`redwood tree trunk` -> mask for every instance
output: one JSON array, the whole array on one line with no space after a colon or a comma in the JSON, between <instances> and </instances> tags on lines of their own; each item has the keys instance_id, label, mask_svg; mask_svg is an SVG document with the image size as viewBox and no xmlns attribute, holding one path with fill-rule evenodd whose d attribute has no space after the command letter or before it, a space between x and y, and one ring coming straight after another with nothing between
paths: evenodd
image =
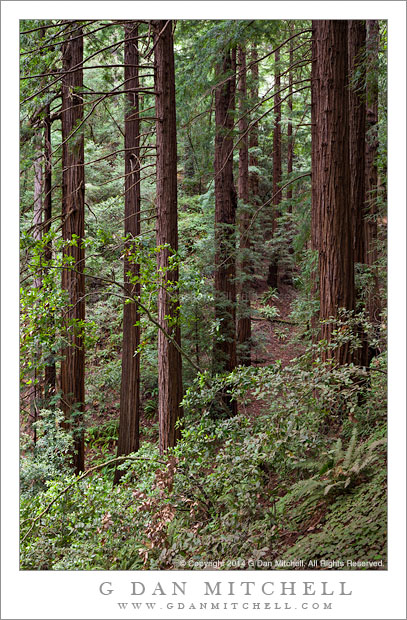
<instances>
[{"instance_id":1,"label":"redwood tree trunk","mask_svg":"<svg viewBox=\"0 0 407 620\"><path fill-rule=\"evenodd\" d=\"M279 215L279 206L282 197L280 188L282 173L281 150L281 96L279 92L281 87L280 70L280 53L278 49L275 53L275 86L274 105L275 115L274 119L273 142L273 203L274 207L273 216L273 233L275 232L277 224L277 219Z\"/></svg>"},{"instance_id":2,"label":"redwood tree trunk","mask_svg":"<svg viewBox=\"0 0 407 620\"><path fill-rule=\"evenodd\" d=\"M67 425L74 431L74 465L76 473L84 470L84 443L83 418L85 395L84 377L85 371L85 353L82 333L85 316L84 242L84 145L83 130L80 126L83 120L83 107L82 98L74 92L83 90L83 40L81 28L75 24L75 34L69 34L63 46L63 67L64 73L62 81L62 132L63 148L62 155L63 177L63 225L62 232L64 240L73 243L64 248L64 259L70 261L69 266L65 266L62 273L62 288L67 291L69 305L66 312L68 344L64 351L64 357L61 363L61 387L62 393L61 404Z\"/></svg>"},{"instance_id":3,"label":"redwood tree trunk","mask_svg":"<svg viewBox=\"0 0 407 620\"><path fill-rule=\"evenodd\" d=\"M239 129L240 137L239 160L238 195L241 202L239 209L240 251L240 304L238 324L238 341L241 348L239 363L246 365L251 365L251 348L250 289L250 251L251 247L249 229L250 218L249 197L249 180L248 123L246 114L247 106L246 65L246 51L240 46L238 51L239 71L239 81L238 85L239 97Z\"/></svg>"},{"instance_id":4,"label":"redwood tree trunk","mask_svg":"<svg viewBox=\"0 0 407 620\"><path fill-rule=\"evenodd\" d=\"M363 228L364 220L365 185L365 126L366 120L365 103L363 92L365 78L362 69L362 64L366 38L366 31L365 22L360 20L348 20L348 59L350 84L349 85L349 134L350 156L350 195L352 214L354 226L354 254L355 262L362 263L365 257ZM357 70L359 78L354 77Z\"/></svg>"},{"instance_id":5,"label":"redwood tree trunk","mask_svg":"<svg viewBox=\"0 0 407 620\"><path fill-rule=\"evenodd\" d=\"M41 147L38 143L36 149L36 156L34 160L34 201L33 224L33 237L36 241L40 241L42 237L43 191L43 155ZM41 354L41 347L38 343L32 359L34 369L32 390L30 396L30 404L31 419L34 424L38 421L38 414L42 394L41 385L41 379L37 369ZM39 290L42 286L42 270L39 268L34 279L33 286ZM33 434L34 444L36 444L37 438L36 426L33 426Z\"/></svg>"},{"instance_id":6,"label":"redwood tree trunk","mask_svg":"<svg viewBox=\"0 0 407 620\"><path fill-rule=\"evenodd\" d=\"M320 297L320 317L322 321L337 316L339 309L353 310L355 305L354 284L353 235L352 216L349 198L350 190L348 105L347 72L348 68L347 21L317 20L313 22L313 31L317 46L317 54L312 61L316 63L315 93L317 104L315 112L315 130L318 136L317 144L312 146L319 148L319 157L313 160L313 166L317 163L317 169L313 169L313 200L317 202L313 207L318 213L317 246L319 251ZM352 361L348 344L345 344L335 351L336 362L345 363ZM331 323L321 323L321 335L328 343L332 341L335 326ZM324 357L330 357L329 351Z\"/></svg>"},{"instance_id":7,"label":"redwood tree trunk","mask_svg":"<svg viewBox=\"0 0 407 620\"><path fill-rule=\"evenodd\" d=\"M170 255L178 250L177 209L177 151L176 128L175 79L172 27L172 21L157 20L152 22L154 32L155 58L154 64L156 100L157 180L157 223L156 240L157 246L170 245L158 253L157 263L160 280L160 286L158 298L158 320L163 329L180 345L179 304L177 287L178 279L178 267L169 268ZM176 422L182 415L180 404L183 396L182 381L182 365L180 352L160 329L158 335L159 422L160 453L164 453L169 448L174 446L179 436L179 430L175 428Z\"/></svg>"},{"instance_id":8,"label":"redwood tree trunk","mask_svg":"<svg viewBox=\"0 0 407 620\"><path fill-rule=\"evenodd\" d=\"M367 37L366 44L367 58L366 109L367 125L365 168L365 210L367 216L364 221L364 262L372 268L373 284L367 300L367 310L370 322L375 325L379 322L381 309L377 269L375 265L377 258L377 218L378 214L377 205L378 176L376 163L378 148L378 78L377 65L379 46L379 25L377 20L367 20Z\"/></svg>"},{"instance_id":9,"label":"redwood tree trunk","mask_svg":"<svg viewBox=\"0 0 407 620\"><path fill-rule=\"evenodd\" d=\"M43 205L43 154L41 146L37 144L36 151L36 156L34 162L34 202L33 225L33 238L38 241L40 241L42 237L42 227ZM42 279L40 271L34 280L34 286L37 288L41 288L42 284Z\"/></svg>"},{"instance_id":10,"label":"redwood tree trunk","mask_svg":"<svg viewBox=\"0 0 407 620\"><path fill-rule=\"evenodd\" d=\"M275 83L274 88L276 93L274 97L274 108L275 112L273 138L273 175L272 192L273 196L272 201L273 208L272 219L272 233L274 237L277 228L277 222L280 214L279 210L279 206L282 197L280 187L282 175L281 148L281 97L279 92L281 83L280 76L280 70L279 66L280 56L279 49L275 53ZM268 285L273 288L277 288L278 284L278 259L275 248L272 254L267 281Z\"/></svg>"},{"instance_id":11,"label":"redwood tree trunk","mask_svg":"<svg viewBox=\"0 0 407 620\"><path fill-rule=\"evenodd\" d=\"M51 132L50 105L47 104L44 122L44 136L45 142L44 147L45 163L44 172L43 205L43 226L44 234L48 234L51 228L52 210L52 155ZM56 387L56 365L54 357L54 352L52 350L45 367L44 388L44 395L47 400L54 395ZM44 249L44 258L46 265L45 270L52 259L52 244L49 240ZM55 321L52 312L49 318L51 324Z\"/></svg>"},{"instance_id":12,"label":"redwood tree trunk","mask_svg":"<svg viewBox=\"0 0 407 620\"><path fill-rule=\"evenodd\" d=\"M289 120L287 130L287 175L290 176L293 170L293 156L294 152L293 133L292 119L293 101L292 95L293 89L293 74L292 67L294 58L293 45L293 38L290 42L289 61L289 87L288 108ZM290 184L287 189L287 200L292 201L292 187ZM288 212L292 212L291 202L288 206ZM291 28L291 34L295 33L293 25Z\"/></svg>"},{"instance_id":13,"label":"redwood tree trunk","mask_svg":"<svg viewBox=\"0 0 407 620\"><path fill-rule=\"evenodd\" d=\"M314 255L318 250L319 245L320 189L320 158L319 131L317 131L317 120L320 116L319 99L319 91L320 87L319 78L319 41L317 37L316 27L317 21L312 22L312 54L311 77L311 135L312 149L311 156L312 160L311 195L311 249ZM317 325L319 324L319 275L315 267L311 273L311 299L312 305L318 301L318 310L312 313L311 319L312 337L315 343L319 336Z\"/></svg>"},{"instance_id":14,"label":"redwood tree trunk","mask_svg":"<svg viewBox=\"0 0 407 620\"><path fill-rule=\"evenodd\" d=\"M293 171L294 147L292 116L293 106L293 71L292 66L294 61L293 40L292 38L290 42L289 59L289 73L288 80L289 84L288 91L288 100L287 102L289 119L287 129L287 176L290 177ZM288 234L288 253L292 255L294 252L292 241L293 238L292 221L290 218L285 226ZM288 214L291 214L293 209L292 203L293 193L291 183L287 188L286 196L287 200L287 210ZM292 276L288 273L285 277L286 282L292 285ZM290 23L290 34L294 35L294 23Z\"/></svg>"},{"instance_id":15,"label":"redwood tree trunk","mask_svg":"<svg viewBox=\"0 0 407 620\"><path fill-rule=\"evenodd\" d=\"M231 112L234 107L234 76L232 77L232 61L231 54L228 50L223 56L222 63L217 66L217 77L219 82L223 82L215 91L215 159L214 163L215 175L215 317L219 324L219 338L214 344L213 354L214 358L214 371L219 372L230 372L236 367L236 332L235 325L236 307L235 222L236 216L237 198L233 180L233 159L232 155L233 145L233 117ZM231 409L235 410L235 405L230 403ZM226 76L231 79L224 82Z\"/></svg>"},{"instance_id":16,"label":"redwood tree trunk","mask_svg":"<svg viewBox=\"0 0 407 620\"><path fill-rule=\"evenodd\" d=\"M258 147L258 122L256 121L252 124L249 136L249 198L252 204L256 204L259 192L259 176L257 172L253 170L250 171L250 167L258 167L258 158L255 151ZM258 58L257 48L253 47L251 51L251 62L253 63L251 66L251 79L252 85L250 93L251 105L255 105L258 101L258 85L259 81Z\"/></svg>"},{"instance_id":17,"label":"redwood tree trunk","mask_svg":"<svg viewBox=\"0 0 407 620\"><path fill-rule=\"evenodd\" d=\"M364 236L365 201L365 142L366 126L365 83L364 58L366 38L366 26L363 20L348 20L348 60L349 82L349 140L350 154L349 158L350 170L350 196L354 236L353 240L354 258L354 263L363 263L365 259ZM361 347L354 355L354 361L367 367L368 351L368 342L362 329L358 328L361 341Z\"/></svg>"},{"instance_id":18,"label":"redwood tree trunk","mask_svg":"<svg viewBox=\"0 0 407 620\"><path fill-rule=\"evenodd\" d=\"M130 282L139 277L139 265L127 257L134 247L132 242L140 233L140 136L139 99L137 91L139 84L138 68L139 58L137 40L128 40L137 38L138 26L132 22L124 27L125 42L124 47L124 77L127 89L135 92L128 92L125 114L125 208L124 231L125 237L124 282L125 292L128 299L140 297L140 282ZM119 434L117 456L126 455L138 450L139 446L140 373L140 358L137 350L140 343L140 317L136 303L123 303L123 336ZM116 468L114 483L118 482L123 472Z\"/></svg>"}]
</instances>

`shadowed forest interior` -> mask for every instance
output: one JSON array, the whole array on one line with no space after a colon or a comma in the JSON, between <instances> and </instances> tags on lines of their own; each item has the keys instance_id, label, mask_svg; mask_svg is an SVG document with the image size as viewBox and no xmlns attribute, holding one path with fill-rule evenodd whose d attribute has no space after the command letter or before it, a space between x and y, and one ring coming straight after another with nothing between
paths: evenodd
<instances>
[{"instance_id":1,"label":"shadowed forest interior","mask_svg":"<svg viewBox=\"0 0 407 620\"><path fill-rule=\"evenodd\" d=\"M374 20L135 20L21 20L20 25L20 238L21 379L20 440L21 568L30 570L201 569L215 564L220 569L277 568L351 570L387 568L386 434L387 430L387 22Z\"/></svg>"}]
</instances>

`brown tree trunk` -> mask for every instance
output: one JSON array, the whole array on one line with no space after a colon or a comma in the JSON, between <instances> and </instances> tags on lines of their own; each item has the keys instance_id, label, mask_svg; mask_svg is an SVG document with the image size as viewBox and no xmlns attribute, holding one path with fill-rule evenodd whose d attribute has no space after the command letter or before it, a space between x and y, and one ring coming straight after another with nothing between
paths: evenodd
<instances>
[{"instance_id":1,"label":"brown tree trunk","mask_svg":"<svg viewBox=\"0 0 407 620\"><path fill-rule=\"evenodd\" d=\"M52 154L51 131L50 107L48 103L46 107L44 122L44 158L45 162L44 173L43 204L43 214L44 218L43 225L43 230L45 235L49 233L51 227L52 211ZM55 394L56 384L56 366L53 351L48 359L45 367L44 386L44 395L47 400ZM52 258L52 244L50 240L46 245L44 249L45 271ZM48 320L52 323L54 322L53 313L52 312Z\"/></svg>"},{"instance_id":2,"label":"brown tree trunk","mask_svg":"<svg viewBox=\"0 0 407 620\"><path fill-rule=\"evenodd\" d=\"M366 127L365 82L364 57L366 38L366 26L363 20L348 20L348 62L349 84L349 140L350 154L349 158L350 170L350 197L353 227L354 231L353 246L355 263L363 263L365 259L364 236L365 196L365 141ZM363 366L367 366L368 350L368 343L361 327L357 329L361 340L361 347L354 355L354 363L359 363Z\"/></svg>"},{"instance_id":3,"label":"brown tree trunk","mask_svg":"<svg viewBox=\"0 0 407 620\"><path fill-rule=\"evenodd\" d=\"M317 203L312 207L317 210L318 226L316 243L319 251L320 297L320 319L325 320L338 316L338 309L354 310L355 305L354 284L353 240L352 212L350 208L349 141L347 72L348 68L347 21L317 20L313 22L313 33L316 38L317 54L312 61L316 63L315 95L318 103L315 118L317 136L317 146L321 155L312 164L318 163L318 168L313 171L313 192L312 199ZM335 360L340 363L346 363L352 361L348 343L335 350ZM331 323L321 323L321 337L329 343L332 341L335 325ZM328 350L324 358L332 357Z\"/></svg>"},{"instance_id":4,"label":"brown tree trunk","mask_svg":"<svg viewBox=\"0 0 407 620\"><path fill-rule=\"evenodd\" d=\"M365 22L361 20L348 20L348 44L349 88L349 134L350 156L350 197L354 231L354 254L355 262L362 263L365 257L363 228L365 193L365 126L366 120L365 103L363 92L365 78L362 69L362 65L366 36ZM355 76L357 70L359 76L356 81Z\"/></svg>"},{"instance_id":5,"label":"brown tree trunk","mask_svg":"<svg viewBox=\"0 0 407 620\"><path fill-rule=\"evenodd\" d=\"M319 131L317 131L317 119L320 115L319 102L319 91L320 87L319 78L319 41L317 38L316 25L317 21L313 21L312 26L312 54L311 77L311 135L312 149L311 206L311 249L314 254L318 251L319 233L319 226L320 178L319 180L320 160ZM320 312L319 309L319 275L316 267L311 274L311 304L318 302L318 310L312 313L311 319L312 337L315 343L319 337L318 329Z\"/></svg>"},{"instance_id":6,"label":"brown tree trunk","mask_svg":"<svg viewBox=\"0 0 407 620\"><path fill-rule=\"evenodd\" d=\"M140 283L130 281L139 278L139 265L128 257L134 247L133 241L140 233L140 136L139 99L137 92L139 85L138 65L139 59L137 40L129 40L138 36L138 26L132 22L124 26L124 77L128 91L124 122L125 130L125 208L124 231L125 238L124 283L126 298L131 299L140 297ZM117 455L127 455L138 450L139 446L140 373L140 358L138 352L140 341L140 316L136 303L132 302L123 304L123 337L119 433ZM118 483L123 472L116 468L114 482Z\"/></svg>"},{"instance_id":7,"label":"brown tree trunk","mask_svg":"<svg viewBox=\"0 0 407 620\"><path fill-rule=\"evenodd\" d=\"M294 61L293 40L290 41L289 62L289 95L288 99L289 119L287 130L287 138L288 142L287 149L287 172L288 176L292 174L293 168L293 156L294 152L292 119L293 101L292 97L293 87L293 75L292 66ZM292 201L292 187L290 184L287 189L287 200ZM292 210L292 205L289 203L288 207L290 214ZM295 33L293 24L291 27L291 34Z\"/></svg>"},{"instance_id":8,"label":"brown tree trunk","mask_svg":"<svg viewBox=\"0 0 407 620\"><path fill-rule=\"evenodd\" d=\"M254 151L258 148L258 123L256 120L252 125L249 134L249 199L252 204L256 204L259 192L259 174L255 171L250 171L250 167L258 168L258 159L257 155ZM251 64L251 79L252 85L250 95L251 105L255 105L258 101L258 85L259 81L258 56L257 48L253 47L251 51L251 62L255 64Z\"/></svg>"},{"instance_id":9,"label":"brown tree trunk","mask_svg":"<svg viewBox=\"0 0 407 620\"><path fill-rule=\"evenodd\" d=\"M186 136L184 147L184 179L185 191L189 194L194 195L197 189L196 185L193 181L195 174L195 161L194 150L192 141L191 136L189 131L187 131Z\"/></svg>"},{"instance_id":10,"label":"brown tree trunk","mask_svg":"<svg viewBox=\"0 0 407 620\"><path fill-rule=\"evenodd\" d=\"M219 339L213 344L214 370L218 372L230 372L236 367L236 330L235 326L236 306L235 225L237 198L233 180L233 159L232 155L233 145L233 117L231 112L234 108L234 95L235 89L233 83L236 77L231 77L233 71L231 54L228 50L223 57L222 64L217 65L217 78L222 84L215 89L215 159L214 163L215 175L215 318L219 323ZM233 413L235 409L235 404L229 403ZM224 81L227 77L231 78Z\"/></svg>"},{"instance_id":11,"label":"brown tree trunk","mask_svg":"<svg viewBox=\"0 0 407 620\"><path fill-rule=\"evenodd\" d=\"M43 196L43 153L40 145L37 145L36 150L37 154L34 160L34 203L33 226L33 236L35 240L40 241L42 237L42 226L43 204L42 198ZM34 286L37 288L41 288L42 284L42 279L40 271L34 280Z\"/></svg>"},{"instance_id":12,"label":"brown tree trunk","mask_svg":"<svg viewBox=\"0 0 407 620\"><path fill-rule=\"evenodd\" d=\"M293 43L293 39L291 39L289 53L289 74L288 79L289 83L288 92L288 100L287 102L289 119L287 129L287 176L290 177L293 171L294 147L292 118L293 104L293 72L292 67L294 60ZM294 251L292 242L293 234L292 220L288 220L286 227L288 234L288 253L292 255ZM292 214L292 197L293 199L292 185L290 184L287 188L286 196L288 204L287 209L288 214ZM292 276L287 273L285 281L292 285ZM294 24L290 23L290 34L294 35Z\"/></svg>"},{"instance_id":13,"label":"brown tree trunk","mask_svg":"<svg viewBox=\"0 0 407 620\"><path fill-rule=\"evenodd\" d=\"M155 59L154 64L156 99L157 180L157 221L156 242L158 247L168 244L169 247L162 248L158 254L157 262L160 284L158 299L158 320L163 329L170 334L180 346L181 339L179 319L178 267L169 268L170 255L178 250L177 209L177 161L175 79L172 21L157 20L152 22L154 33ZM182 417L182 409L180 403L183 397L182 380L182 363L180 353L159 329L158 337L159 420L160 448L161 454L175 445L180 433L175 427L177 420Z\"/></svg>"},{"instance_id":14,"label":"brown tree trunk","mask_svg":"<svg viewBox=\"0 0 407 620\"><path fill-rule=\"evenodd\" d=\"M273 138L273 175L272 192L273 196L272 203L273 207L272 220L272 234L275 235L277 228L278 219L280 215L279 208L282 196L280 188L282 173L281 150L281 99L279 91L281 86L279 62L281 57L278 49L275 53L275 83L274 88L276 92L274 96L274 110L275 112ZM278 258L276 249L274 247L270 263L267 284L273 288L278 288Z\"/></svg>"},{"instance_id":15,"label":"brown tree trunk","mask_svg":"<svg viewBox=\"0 0 407 620\"><path fill-rule=\"evenodd\" d=\"M37 143L36 150L36 156L34 160L34 201L33 224L33 238L37 241L41 241L42 235L42 218L43 206L42 202L43 188L43 155L41 147ZM31 421L35 424L38 419L38 414L42 392L41 387L41 378L38 372L38 366L41 355L41 346L38 344L33 354L33 358L32 362L34 367L32 389L30 395L30 405ZM33 284L35 288L40 289L42 286L42 274L41 269L38 269ZM36 426L34 424L33 431L34 444L36 444L37 438Z\"/></svg>"},{"instance_id":16,"label":"brown tree trunk","mask_svg":"<svg viewBox=\"0 0 407 620\"><path fill-rule=\"evenodd\" d=\"M246 63L246 51L240 46L238 51L239 71L239 81L238 85L239 99L239 130L240 136L239 159L238 194L241 204L239 208L240 254L240 276L241 280L239 285L240 303L237 333L238 333L238 340L241 350L239 363L249 366L251 362L251 324L250 313L251 309L250 298L250 253L251 247L249 229L250 218L249 197L249 180L248 123L246 114L247 106Z\"/></svg>"},{"instance_id":17,"label":"brown tree trunk","mask_svg":"<svg viewBox=\"0 0 407 620\"><path fill-rule=\"evenodd\" d=\"M367 298L367 310L370 322L376 326L380 320L381 304L380 305L378 274L375 266L377 259L377 219L378 213L377 204L378 176L376 163L378 150L378 71L377 66L379 47L379 25L377 20L367 20L367 38L366 42L367 60L366 105L367 129L365 163L365 210L366 216L364 222L364 262L372 268L373 284Z\"/></svg>"},{"instance_id":18,"label":"brown tree trunk","mask_svg":"<svg viewBox=\"0 0 407 620\"><path fill-rule=\"evenodd\" d=\"M74 92L83 90L83 40L81 28L76 23L74 35L68 35L63 46L63 66L64 74L62 80L62 132L63 148L62 155L63 177L63 223L62 232L64 241L71 242L63 251L64 259L69 262L69 266L65 266L62 273L62 288L67 291L69 305L66 312L68 344L64 351L64 357L61 363L61 385L62 395L61 402L67 426L72 429L74 437L74 466L76 473L84 470L84 442L83 419L85 395L84 375L85 371L85 354L83 338L83 326L85 318L85 291L84 268L85 255L83 243L84 239L84 193L85 189L84 170L84 141L82 124L83 120L83 105L82 98ZM77 69L71 70L79 65Z\"/></svg>"}]
</instances>

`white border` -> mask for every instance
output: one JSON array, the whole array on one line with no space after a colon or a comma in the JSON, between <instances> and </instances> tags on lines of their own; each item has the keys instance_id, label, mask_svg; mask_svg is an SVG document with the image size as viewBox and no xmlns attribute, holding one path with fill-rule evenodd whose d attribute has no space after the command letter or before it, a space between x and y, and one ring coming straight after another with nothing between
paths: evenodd
<instances>
[{"instance_id":1,"label":"white border","mask_svg":"<svg viewBox=\"0 0 407 620\"><path fill-rule=\"evenodd\" d=\"M405 144L406 7L404 2L239 2L25 2L3 1L1 30L2 74L1 162L2 170L1 204L2 302L2 492L2 618L101 618L160 617L207 618L205 613L160 611L140 616L138 612L117 614L109 598L97 593L100 581L113 581L124 595L129 582L136 579L151 584L159 580L164 584L172 580L187 581L189 590L197 589L191 600L201 599L202 581L296 581L327 581L331 584L346 580L353 591L352 597L336 597L333 613L315 611L307 612L292 611L236 612L222 611L210 617L257 618L269 617L278 618L404 618L405 568L405 358L405 173L406 169ZM390 348L389 401L390 422L389 437L390 474L389 571L379 571L277 572L142 572L30 572L18 570L18 448L18 193L18 20L22 18L111 18L148 19L157 16L161 18L272 19L352 18L389 20L389 285ZM233 600L247 601L244 596Z\"/></svg>"}]
</instances>

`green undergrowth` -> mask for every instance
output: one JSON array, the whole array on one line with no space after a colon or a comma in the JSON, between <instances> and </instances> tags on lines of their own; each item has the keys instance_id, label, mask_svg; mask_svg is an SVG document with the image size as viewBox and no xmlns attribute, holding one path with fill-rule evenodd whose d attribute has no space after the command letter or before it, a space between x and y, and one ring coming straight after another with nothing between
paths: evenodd
<instances>
[{"instance_id":1,"label":"green undergrowth","mask_svg":"<svg viewBox=\"0 0 407 620\"><path fill-rule=\"evenodd\" d=\"M340 497L326 506L326 512L322 511L322 516L320 524L308 528L293 545L287 549L283 547L279 556L287 560L303 559L306 566L312 561L317 561L319 567L324 567L321 563L322 559L337 562L336 567L348 570L355 568L387 568L387 505L385 500L386 494L386 470L383 462L383 470L373 476L371 480L366 480L357 488L344 497ZM312 522L312 514L300 510L289 511L288 527L295 525L300 528L307 524L307 518ZM353 562L349 566L348 561Z\"/></svg>"},{"instance_id":2,"label":"green undergrowth","mask_svg":"<svg viewBox=\"0 0 407 620\"><path fill-rule=\"evenodd\" d=\"M275 549L274 557L293 563L297 560L303 560L305 567L328 568L334 562L331 568L347 570L356 569L385 569L387 565L387 478L385 444L382 439L378 440L374 437L384 435L387 427L383 424L370 439L361 445L367 453L373 445L372 454L376 453L374 462L358 475L345 491L340 489L337 494L324 496L320 493L302 495L305 485L295 484L277 505L277 513L281 515L281 528L285 535Z\"/></svg>"},{"instance_id":3,"label":"green undergrowth","mask_svg":"<svg viewBox=\"0 0 407 620\"><path fill-rule=\"evenodd\" d=\"M386 567L386 409L384 399L385 373L373 373L361 399L352 380L354 368L334 368L320 364L314 367L303 358L284 368L278 363L265 368L239 368L228 376L215 378L210 390L202 376L185 396L185 414L182 438L177 447L161 457L155 444L147 441L122 464L102 462L114 459L113 452L91 462L94 469L78 479L69 470L69 444L59 424L60 415L44 411L38 430L40 438L34 459L25 458L21 503L21 569L55 570L201 569L215 564L220 569L268 568L277 560L320 561L324 559L383 562ZM226 393L239 400L239 414L229 418L222 408L212 406ZM120 484L112 486L114 467L124 469ZM88 432L92 445L103 439L103 433ZM382 371L385 365L384 357L374 362ZM49 454L57 455L51 462Z\"/></svg>"}]
</instances>

